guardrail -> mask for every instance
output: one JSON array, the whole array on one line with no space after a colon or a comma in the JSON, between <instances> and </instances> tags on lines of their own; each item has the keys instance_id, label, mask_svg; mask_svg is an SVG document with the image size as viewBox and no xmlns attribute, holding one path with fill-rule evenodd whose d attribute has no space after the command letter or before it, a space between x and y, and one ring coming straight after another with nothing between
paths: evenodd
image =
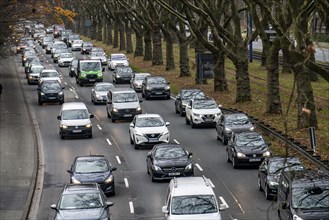
<instances>
[{"instance_id":1,"label":"guardrail","mask_svg":"<svg viewBox=\"0 0 329 220\"><path fill-rule=\"evenodd\" d=\"M246 114L251 119L252 123L256 124L258 128L272 136L283 142L288 146L292 148L300 154L306 159L312 163L324 172L328 174L329 174L329 160L321 160L321 156L313 152L313 150L308 149L307 146L304 146L299 142L281 131L280 131L254 117L249 115L245 112L241 111L237 109L229 108L225 108L221 107L221 109L225 112L237 113L237 112Z\"/></svg>"}]
</instances>

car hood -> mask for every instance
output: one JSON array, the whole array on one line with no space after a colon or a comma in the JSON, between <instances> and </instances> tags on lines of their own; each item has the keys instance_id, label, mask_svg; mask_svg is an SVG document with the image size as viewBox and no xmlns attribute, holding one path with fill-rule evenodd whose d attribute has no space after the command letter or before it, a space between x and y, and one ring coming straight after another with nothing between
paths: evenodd
<instances>
[{"instance_id":1,"label":"car hood","mask_svg":"<svg viewBox=\"0 0 329 220\"><path fill-rule=\"evenodd\" d=\"M61 92L61 89L56 89L58 90L43 90L41 91L48 94L49 93L57 93Z\"/></svg>"},{"instance_id":2,"label":"car hood","mask_svg":"<svg viewBox=\"0 0 329 220\"><path fill-rule=\"evenodd\" d=\"M126 60L112 60L110 61L114 64L123 63L128 63L128 61Z\"/></svg>"},{"instance_id":3,"label":"car hood","mask_svg":"<svg viewBox=\"0 0 329 220\"><path fill-rule=\"evenodd\" d=\"M257 146L241 147L237 146L235 147L238 153L239 152L246 154L261 154L267 151L268 149L269 148L265 145L260 145L262 146Z\"/></svg>"},{"instance_id":4,"label":"car hood","mask_svg":"<svg viewBox=\"0 0 329 220\"><path fill-rule=\"evenodd\" d=\"M109 92L105 91L95 91L95 94L98 95L103 96L107 96L107 93Z\"/></svg>"},{"instance_id":5,"label":"car hood","mask_svg":"<svg viewBox=\"0 0 329 220\"><path fill-rule=\"evenodd\" d=\"M193 109L193 113L198 114L214 114L219 113L221 112L219 108L215 108L211 109Z\"/></svg>"},{"instance_id":6,"label":"car hood","mask_svg":"<svg viewBox=\"0 0 329 220\"><path fill-rule=\"evenodd\" d=\"M170 215L170 220L188 220L200 219L215 220L220 220L221 218L221 216L219 212L215 213L204 214L188 215Z\"/></svg>"},{"instance_id":7,"label":"car hood","mask_svg":"<svg viewBox=\"0 0 329 220\"><path fill-rule=\"evenodd\" d=\"M76 120L63 120L62 123L63 124L67 126L83 126L88 124L91 123L90 119L78 119Z\"/></svg>"},{"instance_id":8,"label":"car hood","mask_svg":"<svg viewBox=\"0 0 329 220\"><path fill-rule=\"evenodd\" d=\"M70 58L60 58L61 61L71 61L75 58L72 57Z\"/></svg>"},{"instance_id":9,"label":"car hood","mask_svg":"<svg viewBox=\"0 0 329 220\"><path fill-rule=\"evenodd\" d=\"M134 84L138 85L142 85L143 80L136 80L135 79Z\"/></svg>"},{"instance_id":10,"label":"car hood","mask_svg":"<svg viewBox=\"0 0 329 220\"><path fill-rule=\"evenodd\" d=\"M113 103L113 107L119 109L134 109L140 107L140 103L138 102L126 102L122 103Z\"/></svg>"},{"instance_id":11,"label":"car hood","mask_svg":"<svg viewBox=\"0 0 329 220\"><path fill-rule=\"evenodd\" d=\"M75 219L86 219L90 220L95 219L95 220L100 218L104 210L104 208L96 208L94 209L85 209L67 210L60 210L58 214L58 216L59 218L56 219L66 219L64 220Z\"/></svg>"},{"instance_id":12,"label":"car hood","mask_svg":"<svg viewBox=\"0 0 329 220\"><path fill-rule=\"evenodd\" d=\"M297 215L304 220L312 220L316 219L323 220L329 220L329 208L319 208L317 209L312 209L306 210L304 209L296 210L296 215Z\"/></svg>"},{"instance_id":13,"label":"car hood","mask_svg":"<svg viewBox=\"0 0 329 220\"><path fill-rule=\"evenodd\" d=\"M156 159L154 160L154 164L161 167L168 167L179 166L183 166L188 165L190 161L187 157L183 157L183 158L174 159L166 160L167 159L162 160L160 159Z\"/></svg>"},{"instance_id":14,"label":"car hood","mask_svg":"<svg viewBox=\"0 0 329 220\"><path fill-rule=\"evenodd\" d=\"M30 72L32 73L29 73L30 76L40 76L40 73Z\"/></svg>"},{"instance_id":15,"label":"car hood","mask_svg":"<svg viewBox=\"0 0 329 220\"><path fill-rule=\"evenodd\" d=\"M105 172L103 173L82 173L84 174L76 173L74 174L74 178L75 178L81 182L84 183L95 182L99 183L104 182L104 181L110 174L110 172Z\"/></svg>"},{"instance_id":16,"label":"car hood","mask_svg":"<svg viewBox=\"0 0 329 220\"><path fill-rule=\"evenodd\" d=\"M122 73L117 73L117 77L118 76L124 77L122 76L126 77L129 76L127 77L132 77L133 75L133 73L125 72L120 72Z\"/></svg>"},{"instance_id":17,"label":"car hood","mask_svg":"<svg viewBox=\"0 0 329 220\"><path fill-rule=\"evenodd\" d=\"M136 132L144 134L149 134L162 133L167 130L168 130L166 126L162 126L160 127L136 127Z\"/></svg>"},{"instance_id":18,"label":"car hood","mask_svg":"<svg viewBox=\"0 0 329 220\"><path fill-rule=\"evenodd\" d=\"M154 88L164 88L169 85L166 84L148 84L147 87Z\"/></svg>"},{"instance_id":19,"label":"car hood","mask_svg":"<svg viewBox=\"0 0 329 220\"><path fill-rule=\"evenodd\" d=\"M42 77L39 79L43 81L44 79L44 81L49 80L58 80L56 81L61 82L61 79L58 77Z\"/></svg>"},{"instance_id":20,"label":"car hood","mask_svg":"<svg viewBox=\"0 0 329 220\"><path fill-rule=\"evenodd\" d=\"M268 180L274 182L278 183L280 178L280 173L272 173L267 176Z\"/></svg>"},{"instance_id":21,"label":"car hood","mask_svg":"<svg viewBox=\"0 0 329 220\"><path fill-rule=\"evenodd\" d=\"M226 128L230 129L233 132L238 133L243 131L247 131L254 126L252 124L238 125L233 125L229 124L231 125L226 125Z\"/></svg>"}]
</instances>

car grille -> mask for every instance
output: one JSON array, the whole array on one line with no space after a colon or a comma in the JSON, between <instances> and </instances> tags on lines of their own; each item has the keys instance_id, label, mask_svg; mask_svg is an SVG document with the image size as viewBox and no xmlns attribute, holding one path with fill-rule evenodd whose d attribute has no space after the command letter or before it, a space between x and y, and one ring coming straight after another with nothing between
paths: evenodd
<instances>
[{"instance_id":1,"label":"car grille","mask_svg":"<svg viewBox=\"0 0 329 220\"><path fill-rule=\"evenodd\" d=\"M151 89L153 90L151 91L156 91L154 92L158 91L162 91L161 92L166 90L162 87L155 87Z\"/></svg>"},{"instance_id":2,"label":"car grille","mask_svg":"<svg viewBox=\"0 0 329 220\"><path fill-rule=\"evenodd\" d=\"M256 158L259 157L263 157L263 155L261 154L246 154L246 157Z\"/></svg>"},{"instance_id":3,"label":"car grille","mask_svg":"<svg viewBox=\"0 0 329 220\"><path fill-rule=\"evenodd\" d=\"M151 134L146 134L144 135L148 138L155 139L160 138L158 137L162 134L160 133L153 133Z\"/></svg>"},{"instance_id":4,"label":"car grille","mask_svg":"<svg viewBox=\"0 0 329 220\"><path fill-rule=\"evenodd\" d=\"M167 173L176 172L183 172L185 169L185 167L166 167L161 169L163 170L163 171Z\"/></svg>"},{"instance_id":5,"label":"car grille","mask_svg":"<svg viewBox=\"0 0 329 220\"><path fill-rule=\"evenodd\" d=\"M97 75L95 74L90 74L86 75L86 78L89 79L96 79L97 77Z\"/></svg>"},{"instance_id":6,"label":"car grille","mask_svg":"<svg viewBox=\"0 0 329 220\"><path fill-rule=\"evenodd\" d=\"M58 95L58 93L45 93L45 96L48 97L57 97Z\"/></svg>"},{"instance_id":7,"label":"car grille","mask_svg":"<svg viewBox=\"0 0 329 220\"><path fill-rule=\"evenodd\" d=\"M136 109L119 109L118 112L124 114L135 113L136 111Z\"/></svg>"},{"instance_id":8,"label":"car grille","mask_svg":"<svg viewBox=\"0 0 329 220\"><path fill-rule=\"evenodd\" d=\"M68 129L83 129L86 127L84 126L68 126Z\"/></svg>"},{"instance_id":9,"label":"car grille","mask_svg":"<svg viewBox=\"0 0 329 220\"><path fill-rule=\"evenodd\" d=\"M207 122L209 122L210 120L210 122L214 120L215 116L214 114L206 114L202 116L202 119Z\"/></svg>"}]
</instances>

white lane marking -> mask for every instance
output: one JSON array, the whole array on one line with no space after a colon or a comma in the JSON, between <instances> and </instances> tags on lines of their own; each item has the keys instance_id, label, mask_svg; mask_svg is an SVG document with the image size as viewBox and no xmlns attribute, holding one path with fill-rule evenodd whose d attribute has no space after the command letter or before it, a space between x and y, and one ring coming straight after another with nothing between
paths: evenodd
<instances>
[{"instance_id":1,"label":"white lane marking","mask_svg":"<svg viewBox=\"0 0 329 220\"><path fill-rule=\"evenodd\" d=\"M73 92L73 89L72 88L68 89L72 92Z\"/></svg>"},{"instance_id":2,"label":"white lane marking","mask_svg":"<svg viewBox=\"0 0 329 220\"><path fill-rule=\"evenodd\" d=\"M172 96L171 95L171 99L176 100L176 97Z\"/></svg>"},{"instance_id":3,"label":"white lane marking","mask_svg":"<svg viewBox=\"0 0 329 220\"><path fill-rule=\"evenodd\" d=\"M203 170L200 165L196 163L195 165L200 171L204 171Z\"/></svg>"},{"instance_id":4,"label":"white lane marking","mask_svg":"<svg viewBox=\"0 0 329 220\"><path fill-rule=\"evenodd\" d=\"M172 140L177 144L181 144L175 139Z\"/></svg>"},{"instance_id":5,"label":"white lane marking","mask_svg":"<svg viewBox=\"0 0 329 220\"><path fill-rule=\"evenodd\" d=\"M134 212L134 209L133 202L130 201L129 203L130 211L133 215Z\"/></svg>"},{"instance_id":6,"label":"white lane marking","mask_svg":"<svg viewBox=\"0 0 329 220\"><path fill-rule=\"evenodd\" d=\"M76 95L75 98L78 99L80 98Z\"/></svg>"},{"instance_id":7,"label":"white lane marking","mask_svg":"<svg viewBox=\"0 0 329 220\"><path fill-rule=\"evenodd\" d=\"M129 187L128 179L126 178L124 178L124 180L126 188L130 188Z\"/></svg>"},{"instance_id":8,"label":"white lane marking","mask_svg":"<svg viewBox=\"0 0 329 220\"><path fill-rule=\"evenodd\" d=\"M212 188L215 188L215 186L211 180L209 178L209 182Z\"/></svg>"},{"instance_id":9,"label":"white lane marking","mask_svg":"<svg viewBox=\"0 0 329 220\"><path fill-rule=\"evenodd\" d=\"M106 139L107 143L111 146L112 144L110 140L108 139Z\"/></svg>"},{"instance_id":10,"label":"white lane marking","mask_svg":"<svg viewBox=\"0 0 329 220\"><path fill-rule=\"evenodd\" d=\"M101 130L102 130L102 127L99 125L97 125L98 129Z\"/></svg>"},{"instance_id":11,"label":"white lane marking","mask_svg":"<svg viewBox=\"0 0 329 220\"><path fill-rule=\"evenodd\" d=\"M121 164L121 160L120 160L119 156L116 156L116 158L119 164Z\"/></svg>"},{"instance_id":12,"label":"white lane marking","mask_svg":"<svg viewBox=\"0 0 329 220\"><path fill-rule=\"evenodd\" d=\"M230 207L228 205L222 196L219 196L220 201L221 199L222 204L223 204L228 208Z\"/></svg>"},{"instance_id":13,"label":"white lane marking","mask_svg":"<svg viewBox=\"0 0 329 220\"><path fill-rule=\"evenodd\" d=\"M68 85L67 82L64 82L65 85Z\"/></svg>"}]
</instances>

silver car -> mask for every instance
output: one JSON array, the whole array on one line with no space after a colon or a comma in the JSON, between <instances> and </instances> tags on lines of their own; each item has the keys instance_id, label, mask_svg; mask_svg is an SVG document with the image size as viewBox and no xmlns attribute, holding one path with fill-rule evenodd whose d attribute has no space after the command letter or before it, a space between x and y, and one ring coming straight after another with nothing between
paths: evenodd
<instances>
[{"instance_id":1,"label":"silver car","mask_svg":"<svg viewBox=\"0 0 329 220\"><path fill-rule=\"evenodd\" d=\"M103 52L91 52L90 57L90 59L97 59L101 60L102 65L107 65L107 59Z\"/></svg>"},{"instance_id":2,"label":"silver car","mask_svg":"<svg viewBox=\"0 0 329 220\"><path fill-rule=\"evenodd\" d=\"M101 82L99 83L95 83L92 89L91 96L91 100L95 105L98 104L102 103L105 104L107 100L107 95L108 91L116 87L111 83L105 82Z\"/></svg>"},{"instance_id":3,"label":"silver car","mask_svg":"<svg viewBox=\"0 0 329 220\"><path fill-rule=\"evenodd\" d=\"M130 87L134 89L137 92L141 92L142 90L142 83L145 77L152 75L149 73L135 73L132 78L130 82Z\"/></svg>"},{"instance_id":4,"label":"silver car","mask_svg":"<svg viewBox=\"0 0 329 220\"><path fill-rule=\"evenodd\" d=\"M58 66L60 67L69 66L74 58L73 54L71 53L61 53L58 59Z\"/></svg>"}]
</instances>

